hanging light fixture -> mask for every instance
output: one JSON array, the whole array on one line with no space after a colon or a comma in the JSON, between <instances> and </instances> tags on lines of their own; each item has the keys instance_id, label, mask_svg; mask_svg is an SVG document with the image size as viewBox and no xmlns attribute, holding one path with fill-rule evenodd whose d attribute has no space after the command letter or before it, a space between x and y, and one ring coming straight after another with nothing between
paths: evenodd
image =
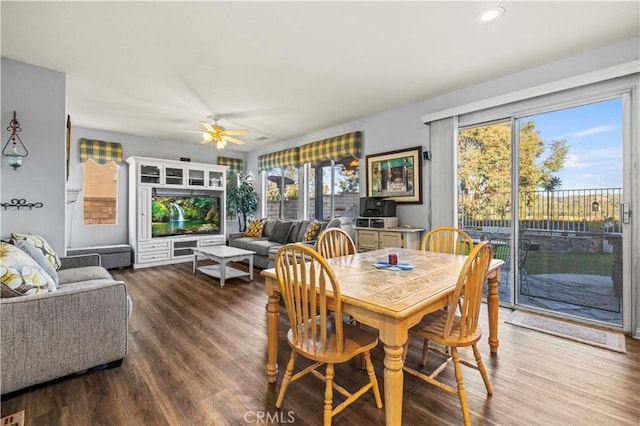
<instances>
[{"instance_id":1,"label":"hanging light fixture","mask_svg":"<svg viewBox=\"0 0 640 426\"><path fill-rule=\"evenodd\" d=\"M22 158L28 156L28 151L18 135L21 130L20 124L17 120L15 110L13 113L13 118L7 128L11 133L11 135L7 142L2 149L2 155L8 158L8 164L16 171L22 164ZM11 147L8 146L11 141Z\"/></svg>"}]
</instances>

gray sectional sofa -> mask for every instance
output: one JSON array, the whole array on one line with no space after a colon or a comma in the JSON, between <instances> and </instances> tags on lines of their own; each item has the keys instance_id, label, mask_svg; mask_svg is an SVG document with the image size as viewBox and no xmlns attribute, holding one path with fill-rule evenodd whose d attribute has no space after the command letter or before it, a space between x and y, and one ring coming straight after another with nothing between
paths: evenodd
<instances>
[{"instance_id":1,"label":"gray sectional sofa","mask_svg":"<svg viewBox=\"0 0 640 426\"><path fill-rule=\"evenodd\" d=\"M42 294L0 298L0 361L1 369L0 394L5 394L104 364L110 367L118 367L127 353L127 326L131 305L125 283L114 279L106 269L100 266L100 255L90 255L62 258L62 266L58 272L58 290Z\"/></svg>"},{"instance_id":2,"label":"gray sectional sofa","mask_svg":"<svg viewBox=\"0 0 640 426\"><path fill-rule=\"evenodd\" d=\"M287 243L304 242L308 244L315 245L315 239L310 241L304 241L303 237L312 221L307 220L291 221L268 218L265 222L263 229L263 233L261 237L245 237L243 233L233 233L229 235L229 246L254 251L255 253L253 265L262 269L269 268L273 268L276 254L280 247ZM316 235L323 230L330 227L340 227L342 223L341 218L335 218L330 221L324 221ZM282 224L288 224L288 232L287 226Z\"/></svg>"}]
</instances>

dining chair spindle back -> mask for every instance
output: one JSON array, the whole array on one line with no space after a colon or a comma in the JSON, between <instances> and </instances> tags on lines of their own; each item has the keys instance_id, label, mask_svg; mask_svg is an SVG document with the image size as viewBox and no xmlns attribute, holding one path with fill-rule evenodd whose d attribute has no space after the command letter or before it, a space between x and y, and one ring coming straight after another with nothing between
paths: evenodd
<instances>
[{"instance_id":1,"label":"dining chair spindle back","mask_svg":"<svg viewBox=\"0 0 640 426\"><path fill-rule=\"evenodd\" d=\"M464 231L460 229L452 227L440 227L430 230L423 238L421 244L421 250L432 251L451 254L469 254L473 248L473 242L470 236Z\"/></svg>"},{"instance_id":2,"label":"dining chair spindle back","mask_svg":"<svg viewBox=\"0 0 640 426\"><path fill-rule=\"evenodd\" d=\"M448 309L434 312L425 316L419 324L410 329L410 336L415 336L425 340L424 352L431 350L446 359L429 375L410 367L405 364L403 368L406 372L459 397L465 425L470 425L470 418L465 387L460 364L479 370L489 396L493 393L490 381L480 353L477 347L477 343L483 334L479 324L479 315L482 298L482 290L493 254L493 247L487 242L480 242L469 255L459 275L455 289L448 302ZM456 383L456 388L435 379L452 360L454 364ZM472 347L476 363L460 359L457 347L468 347ZM431 341L451 349L451 353L428 346ZM408 353L409 339L406 343L403 358ZM426 359L424 355L421 364L426 365Z\"/></svg>"},{"instance_id":3,"label":"dining chair spindle back","mask_svg":"<svg viewBox=\"0 0 640 426\"><path fill-rule=\"evenodd\" d=\"M299 243L284 245L277 253L275 262L276 274L291 326L286 338L292 350L281 385L276 404L281 409L288 385L309 373L311 373L325 382L324 403L324 426L330 425L333 417L342 411L370 389L373 391L377 407L382 409L382 400L369 351L377 346L378 338L373 334L342 321L342 298L339 284L331 268L324 257L311 247ZM334 364L346 362L360 354L364 356L369 382L353 393L334 383ZM298 354L316 363L294 374L295 361ZM334 408L333 403L333 393L334 389L347 398ZM325 375L317 371L321 365L326 365Z\"/></svg>"},{"instance_id":4,"label":"dining chair spindle back","mask_svg":"<svg viewBox=\"0 0 640 426\"><path fill-rule=\"evenodd\" d=\"M317 250L324 258L331 258L344 256L356 253L355 243L348 233L340 228L327 228L318 235L317 242Z\"/></svg>"}]
</instances>

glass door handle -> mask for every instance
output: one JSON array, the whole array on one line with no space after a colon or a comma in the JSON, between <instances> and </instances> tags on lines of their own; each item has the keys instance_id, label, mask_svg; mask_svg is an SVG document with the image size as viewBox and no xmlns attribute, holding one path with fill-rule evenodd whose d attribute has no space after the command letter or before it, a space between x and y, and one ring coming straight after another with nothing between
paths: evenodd
<instances>
[{"instance_id":1,"label":"glass door handle","mask_svg":"<svg viewBox=\"0 0 640 426\"><path fill-rule=\"evenodd\" d=\"M620 206L620 216L622 220L622 223L627 224L631 223L630 222L630 210L629 203L621 203Z\"/></svg>"}]
</instances>

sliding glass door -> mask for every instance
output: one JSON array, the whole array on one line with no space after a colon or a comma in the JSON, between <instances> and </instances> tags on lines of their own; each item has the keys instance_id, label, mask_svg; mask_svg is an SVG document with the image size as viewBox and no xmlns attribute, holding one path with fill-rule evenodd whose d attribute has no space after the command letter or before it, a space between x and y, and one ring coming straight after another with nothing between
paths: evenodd
<instances>
[{"instance_id":1,"label":"sliding glass door","mask_svg":"<svg viewBox=\"0 0 640 426\"><path fill-rule=\"evenodd\" d=\"M625 196L624 179L624 110L624 95L557 108L547 108L539 113L512 117L506 120L460 128L458 135L458 180L459 186L458 209L460 225L478 240L490 240L494 246L494 256L505 260L499 291L501 301L506 304L553 312L618 327L623 327L623 248Z\"/></svg>"},{"instance_id":2,"label":"sliding glass door","mask_svg":"<svg viewBox=\"0 0 640 426\"><path fill-rule=\"evenodd\" d=\"M518 198L521 202L518 210L519 220L519 242L522 252L519 261L520 292L517 301L520 304L568 314L615 325L622 326L622 225L619 212L624 195L623 186L623 99L618 98L556 110L520 118L520 147L528 141L523 129L534 124L540 138L545 143L541 147L549 171L539 176L538 187L533 190L520 186ZM527 176L523 154L521 150L519 160L520 177Z\"/></svg>"},{"instance_id":3,"label":"sliding glass door","mask_svg":"<svg viewBox=\"0 0 640 426\"><path fill-rule=\"evenodd\" d=\"M504 260L499 287L499 297L502 302L511 303L512 299L511 258L511 248L513 231L511 223L512 187L512 122L508 120L461 129L458 134L458 208L459 224L475 241L488 240L494 245L494 257Z\"/></svg>"}]
</instances>

